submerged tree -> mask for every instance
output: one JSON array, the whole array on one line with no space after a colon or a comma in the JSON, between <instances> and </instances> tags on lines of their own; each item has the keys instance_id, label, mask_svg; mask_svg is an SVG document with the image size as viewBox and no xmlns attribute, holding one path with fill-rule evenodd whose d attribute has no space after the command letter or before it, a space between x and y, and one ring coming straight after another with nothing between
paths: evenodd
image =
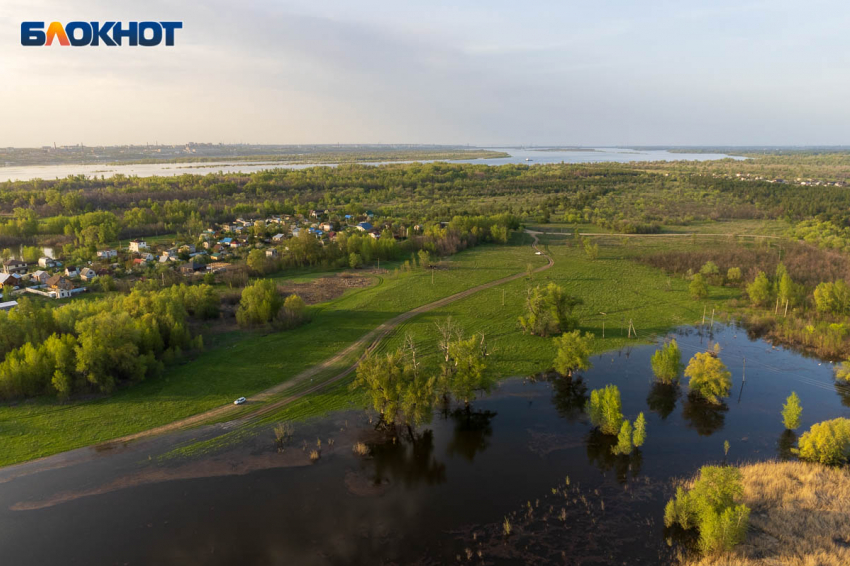
<instances>
[{"instance_id":1,"label":"submerged tree","mask_svg":"<svg viewBox=\"0 0 850 566\"><path fill-rule=\"evenodd\" d=\"M569 332L575 328L577 321L572 314L575 307L580 304L580 300L567 294L563 288L553 283L549 283L544 289L539 286L528 289L526 304L526 314L519 317L519 323L524 332L545 337L562 332Z\"/></svg>"},{"instance_id":2,"label":"submerged tree","mask_svg":"<svg viewBox=\"0 0 850 566\"><path fill-rule=\"evenodd\" d=\"M697 299L701 299L708 296L708 288L702 274L698 273L693 276L691 282L689 285L689 292L692 298Z\"/></svg>"},{"instance_id":3,"label":"submerged tree","mask_svg":"<svg viewBox=\"0 0 850 566\"><path fill-rule=\"evenodd\" d=\"M802 406L801 408L800 400L796 392L793 392L787 399L783 407L782 414L784 426L788 430L795 430L800 426L801 422Z\"/></svg>"},{"instance_id":4,"label":"submerged tree","mask_svg":"<svg viewBox=\"0 0 850 566\"><path fill-rule=\"evenodd\" d=\"M592 390L588 407L588 411L592 424L600 429L603 434L612 435L618 434L623 424L622 408L619 389L614 385L607 385L604 389Z\"/></svg>"},{"instance_id":5,"label":"submerged tree","mask_svg":"<svg viewBox=\"0 0 850 566\"><path fill-rule=\"evenodd\" d=\"M828 465L842 465L850 461L850 419L844 418L838 418L815 424L800 437L798 444L799 448L794 451L801 459Z\"/></svg>"},{"instance_id":6,"label":"submerged tree","mask_svg":"<svg viewBox=\"0 0 850 566\"><path fill-rule=\"evenodd\" d=\"M731 374L715 352L701 352L694 355L684 372L686 376L690 378L689 385L691 392L700 396L710 403L715 404L721 404L720 399L729 395L732 385Z\"/></svg>"},{"instance_id":7,"label":"submerged tree","mask_svg":"<svg viewBox=\"0 0 850 566\"><path fill-rule=\"evenodd\" d=\"M669 384L678 381L679 375L682 370L681 353L678 347L676 340L672 339L653 354L651 359L651 363L655 376L663 383Z\"/></svg>"},{"instance_id":8,"label":"submerged tree","mask_svg":"<svg viewBox=\"0 0 850 566\"><path fill-rule=\"evenodd\" d=\"M486 371L487 367L486 357L488 353L484 335L474 335L466 339L458 339L449 346L449 355L454 364L454 369L450 384L450 390L455 399L464 403L467 409L479 393L489 393L495 385L495 380L492 375Z\"/></svg>"},{"instance_id":9,"label":"submerged tree","mask_svg":"<svg viewBox=\"0 0 850 566\"><path fill-rule=\"evenodd\" d=\"M574 330L554 339L557 349L557 354L554 363L554 368L559 374L567 376L572 376L573 372L579 370L588 370L591 366L589 359L591 348L591 343L594 337L592 333L587 333L582 338L580 330Z\"/></svg>"}]
</instances>

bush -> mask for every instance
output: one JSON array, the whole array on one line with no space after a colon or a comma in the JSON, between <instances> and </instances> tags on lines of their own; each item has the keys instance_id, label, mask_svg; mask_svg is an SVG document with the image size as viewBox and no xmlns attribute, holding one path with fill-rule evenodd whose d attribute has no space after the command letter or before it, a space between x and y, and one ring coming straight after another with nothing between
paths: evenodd
<instances>
[{"instance_id":1,"label":"bush","mask_svg":"<svg viewBox=\"0 0 850 566\"><path fill-rule=\"evenodd\" d=\"M572 332L566 333L554 339L557 349L557 354L554 363L555 370L562 375L572 376L573 371L580 370L588 370L591 366L589 359L590 353L590 345L595 335L588 333L583 337L578 329Z\"/></svg>"},{"instance_id":2,"label":"bush","mask_svg":"<svg viewBox=\"0 0 850 566\"><path fill-rule=\"evenodd\" d=\"M842 465L850 459L850 419L844 418L835 419L815 424L808 431L803 434L798 443L799 449L792 450L802 459L828 465Z\"/></svg>"},{"instance_id":3,"label":"bush","mask_svg":"<svg viewBox=\"0 0 850 566\"><path fill-rule=\"evenodd\" d=\"M683 366L681 360L681 354L675 338L654 353L651 360L652 369L655 375L661 382L669 384L677 381Z\"/></svg>"},{"instance_id":4,"label":"bush","mask_svg":"<svg viewBox=\"0 0 850 566\"><path fill-rule=\"evenodd\" d=\"M603 434L614 435L618 434L623 424L622 408L619 389L614 385L608 385L604 389L594 390L591 393L588 411L592 424L600 429Z\"/></svg>"},{"instance_id":5,"label":"bush","mask_svg":"<svg viewBox=\"0 0 850 566\"><path fill-rule=\"evenodd\" d=\"M694 355L684 372L685 376L690 377L689 386L692 393L696 393L712 404L721 404L720 398L728 396L732 387L731 374L715 352L702 352Z\"/></svg>"},{"instance_id":6,"label":"bush","mask_svg":"<svg viewBox=\"0 0 850 566\"><path fill-rule=\"evenodd\" d=\"M846 383L850 383L850 361L845 361L835 366L835 376L836 380Z\"/></svg>"},{"instance_id":7,"label":"bush","mask_svg":"<svg viewBox=\"0 0 850 566\"><path fill-rule=\"evenodd\" d=\"M628 420L624 420L618 434L618 442L612 449L612 453L616 455L630 455L633 449L632 434L632 425Z\"/></svg>"},{"instance_id":8,"label":"bush","mask_svg":"<svg viewBox=\"0 0 850 566\"><path fill-rule=\"evenodd\" d=\"M678 488L675 497L666 504L664 515L665 526L669 527L675 524L686 530L696 527L699 531L699 546L702 553L709 554L730 550L745 539L750 509L744 505L735 505L735 499L743 495L742 475L739 469L730 467L704 466L690 489Z\"/></svg>"},{"instance_id":9,"label":"bush","mask_svg":"<svg viewBox=\"0 0 850 566\"><path fill-rule=\"evenodd\" d=\"M742 274L740 267L733 267L728 269L726 279L731 282L737 282L741 280Z\"/></svg>"},{"instance_id":10,"label":"bush","mask_svg":"<svg viewBox=\"0 0 850 566\"><path fill-rule=\"evenodd\" d=\"M784 426L788 430L796 430L800 425L802 409L798 395L794 392L787 398L787 400L783 407L782 414Z\"/></svg>"}]
</instances>

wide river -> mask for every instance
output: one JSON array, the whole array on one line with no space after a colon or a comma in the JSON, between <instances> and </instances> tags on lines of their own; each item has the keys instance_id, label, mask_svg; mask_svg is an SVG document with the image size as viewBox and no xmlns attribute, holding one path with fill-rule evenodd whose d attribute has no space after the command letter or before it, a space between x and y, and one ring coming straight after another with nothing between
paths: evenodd
<instances>
[{"instance_id":1,"label":"wide river","mask_svg":"<svg viewBox=\"0 0 850 566\"><path fill-rule=\"evenodd\" d=\"M850 390L835 385L830 365L749 337L741 328L716 326L712 336L706 329L684 328L674 333L686 359L715 341L723 347L721 356L733 374L733 392L721 407L713 407L688 398L686 384L664 387L653 382L649 359L656 346L639 346L594 357L592 368L577 379L507 379L492 396L476 401L470 413L460 409L437 413L431 423L392 442L371 425L362 411L348 410L306 423L295 423L294 438L281 453L275 446L272 423L253 429L215 425L120 446L84 449L0 470L0 549L3 565L155 564L270 564L274 565L399 564L670 564L678 543L663 526L663 508L675 478L692 475L703 464L789 458L795 435L784 430L779 412L786 397L796 390L803 404L803 431L817 421L850 415ZM644 411L648 420L646 445L630 456L613 456L612 439L597 433L582 411L590 390L611 383L620 387L624 415L631 420ZM233 441L195 455L170 452L177 446L230 433ZM351 447L358 441L368 445L369 455L356 455ZM319 459L311 464L309 451L321 451ZM504 536L505 519L511 524L511 536ZM746 357L746 382L741 378ZM724 440L731 444L725 457Z\"/></svg>"},{"instance_id":2,"label":"wide river","mask_svg":"<svg viewBox=\"0 0 850 566\"><path fill-rule=\"evenodd\" d=\"M213 172L233 173L237 172L248 173L277 168L300 169L318 166L335 166L335 164L289 164L278 162L229 162L224 160L220 162L196 163L137 164L108 165L104 164L81 165L69 164L40 166L0 167L0 181L41 179L50 180L74 175L99 176L111 177L117 174L142 177L153 176L173 176L185 174L205 174ZM510 153L508 158L463 160L453 161L460 163L482 163L490 165L501 165L511 163L533 164L538 163L575 163L665 161L683 160L700 161L728 158L739 159L743 158L721 154L703 153L674 153L664 150L644 150L617 148L603 148L563 151L550 151L520 148L487 148ZM377 166L384 162L366 163Z\"/></svg>"}]
</instances>

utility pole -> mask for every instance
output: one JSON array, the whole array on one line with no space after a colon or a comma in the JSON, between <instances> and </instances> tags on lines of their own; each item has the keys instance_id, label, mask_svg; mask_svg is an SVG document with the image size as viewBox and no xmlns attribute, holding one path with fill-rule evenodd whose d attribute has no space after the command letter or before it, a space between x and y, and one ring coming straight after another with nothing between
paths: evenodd
<instances>
[{"instance_id":1,"label":"utility pole","mask_svg":"<svg viewBox=\"0 0 850 566\"><path fill-rule=\"evenodd\" d=\"M502 305L504 308L505 304L505 297L506 293L505 289L503 289L502 298Z\"/></svg>"},{"instance_id":2,"label":"utility pole","mask_svg":"<svg viewBox=\"0 0 850 566\"><path fill-rule=\"evenodd\" d=\"M602 312L599 313L603 316L602 325L602 338L606 337L605 336L605 319L606 313Z\"/></svg>"},{"instance_id":3,"label":"utility pole","mask_svg":"<svg viewBox=\"0 0 850 566\"><path fill-rule=\"evenodd\" d=\"M704 327L706 312L707 307L705 304L704 306L704 310L702 320L702 324Z\"/></svg>"},{"instance_id":4,"label":"utility pole","mask_svg":"<svg viewBox=\"0 0 850 566\"><path fill-rule=\"evenodd\" d=\"M746 363L746 359L744 356L743 361L742 380L742 382L745 382L746 378L745 375Z\"/></svg>"}]
</instances>

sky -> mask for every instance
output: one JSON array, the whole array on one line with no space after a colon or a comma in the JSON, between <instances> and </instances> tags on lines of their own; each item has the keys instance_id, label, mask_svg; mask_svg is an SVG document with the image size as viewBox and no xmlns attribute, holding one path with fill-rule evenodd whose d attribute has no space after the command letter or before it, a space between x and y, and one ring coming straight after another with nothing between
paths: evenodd
<instances>
[{"instance_id":1,"label":"sky","mask_svg":"<svg viewBox=\"0 0 850 566\"><path fill-rule=\"evenodd\" d=\"M33 147L52 144L108 145L134 143L418 143L494 145L850 145L850 3L843 1L739 1L641 0L609 1L317 0L1 0L0 5L0 146ZM20 23L28 21L183 21L174 47L21 47Z\"/></svg>"}]
</instances>

